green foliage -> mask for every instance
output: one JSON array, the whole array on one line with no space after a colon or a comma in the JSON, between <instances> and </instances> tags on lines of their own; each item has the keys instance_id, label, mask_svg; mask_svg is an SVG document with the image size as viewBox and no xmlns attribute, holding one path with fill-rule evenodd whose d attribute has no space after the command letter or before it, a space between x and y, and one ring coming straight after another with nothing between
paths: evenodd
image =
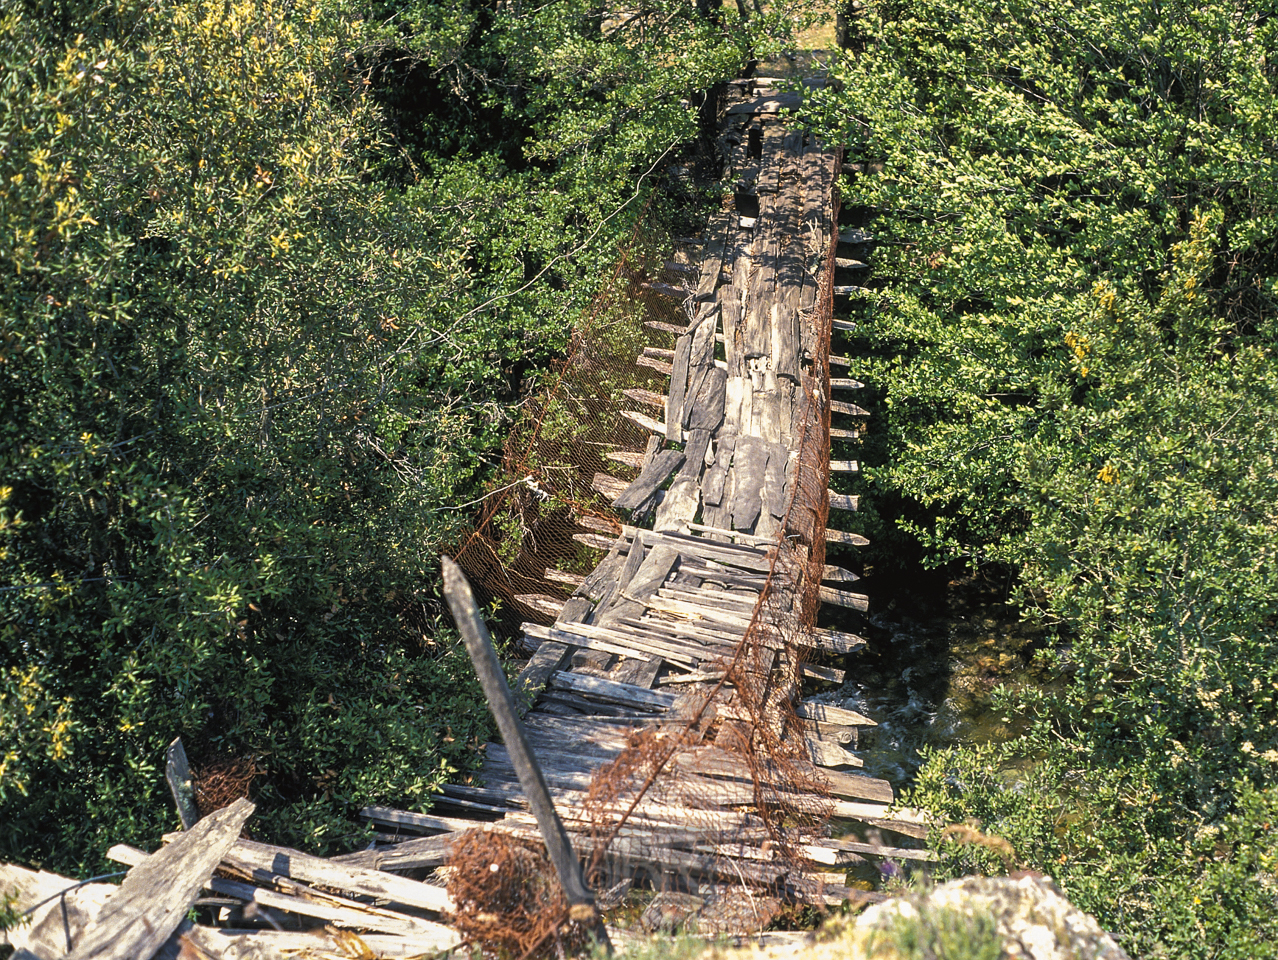
<instances>
[{"instance_id":1,"label":"green foliage","mask_svg":"<svg viewBox=\"0 0 1278 960\"><path fill-rule=\"evenodd\" d=\"M992 7L964 0L881 5L870 50L842 67L843 92L828 92L818 114L862 156L885 160L885 174L855 182L851 202L877 209L875 264L885 283L860 305L874 379L882 388L890 462L868 473L877 495L908 498L921 508L908 527L938 562L995 560L1019 569L1029 612L1056 628L1057 646L1040 654L1064 681L1047 691L1008 693L1003 704L1028 726L1023 741L997 750L963 750L930 758L912 799L957 822L972 816L1013 844L1023 862L1061 877L1070 897L1124 935L1134 955L1244 958L1272 951L1272 849L1265 834L1278 778L1278 662L1272 654L1275 622L1278 389L1274 318L1278 311L1278 108L1274 70L1278 28L1265 8L1240 0L1185 6L1093 0L1069 8L1028 0ZM1000 868L978 848L951 849L951 870Z\"/></svg>"},{"instance_id":2,"label":"green foliage","mask_svg":"<svg viewBox=\"0 0 1278 960\"><path fill-rule=\"evenodd\" d=\"M795 14L711 22L676 2L612 9L567 2L534 6L424 2L23 0L0 13L0 439L0 857L71 871L94 864L110 841L152 846L172 822L159 768L167 740L181 734L196 765L239 757L259 768L257 832L275 840L325 851L351 839L354 811L372 800L421 807L444 780L471 770L489 730L486 710L436 600L437 557L464 531L465 515L509 431L523 376L561 355L662 165L698 130L698 91L735 74L749 55L779 46Z\"/></svg>"},{"instance_id":3,"label":"green foliage","mask_svg":"<svg viewBox=\"0 0 1278 960\"><path fill-rule=\"evenodd\" d=\"M1002 938L998 934L994 920L984 913L970 913L959 909L907 902L881 925L874 928L867 939L867 956L891 958L895 960L1000 960L1004 955Z\"/></svg>"}]
</instances>

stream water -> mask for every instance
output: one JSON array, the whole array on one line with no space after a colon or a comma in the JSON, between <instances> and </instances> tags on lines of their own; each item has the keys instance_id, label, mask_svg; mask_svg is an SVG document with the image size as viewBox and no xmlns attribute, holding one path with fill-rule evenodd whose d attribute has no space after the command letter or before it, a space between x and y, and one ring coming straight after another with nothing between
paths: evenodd
<instances>
[{"instance_id":1,"label":"stream water","mask_svg":"<svg viewBox=\"0 0 1278 960\"><path fill-rule=\"evenodd\" d=\"M869 642L867 649L846 659L847 680L837 693L844 705L876 720L879 725L863 734L860 752L868 775L890 780L898 790L911 781L919 766L921 748L1003 741L1016 733L991 706L991 693L998 685L1013 686L1040 682L1031 657L1042 636L1041 628L1021 622L1016 608L1006 602L1007 582L979 575L950 576L916 572L895 578L867 578L861 582L873 598L870 615L858 630Z\"/></svg>"}]
</instances>

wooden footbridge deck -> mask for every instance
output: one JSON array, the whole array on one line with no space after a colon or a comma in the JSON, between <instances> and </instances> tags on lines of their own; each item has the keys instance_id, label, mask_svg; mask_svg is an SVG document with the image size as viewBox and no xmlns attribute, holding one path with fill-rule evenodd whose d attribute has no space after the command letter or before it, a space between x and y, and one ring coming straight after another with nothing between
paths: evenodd
<instances>
[{"instance_id":1,"label":"wooden footbridge deck","mask_svg":"<svg viewBox=\"0 0 1278 960\"><path fill-rule=\"evenodd\" d=\"M701 929L737 932L743 918L714 913L714 901L725 882L741 880L774 892L785 876L768 867L766 834L749 831L753 784L740 759L715 746L731 733L749 739L752 717L735 702L736 686L721 681L759 614L764 587L786 610L758 630L768 653L750 666L766 672L764 701L790 703L797 714L806 760L829 793L810 798L836 815L918 837L918 820L886 811L894 798L890 783L859 774L858 731L874 722L856 712L801 698L802 678L842 681L842 670L804 665L803 653L848 654L865 643L849 633L803 625L802 608L824 602L865 610L866 598L845 589L857 576L824 563L814 577L810 560L822 541L865 542L826 527L827 510L855 511L858 499L828 490L829 471L857 469L855 461L830 461L830 437L856 437L862 409L847 399L862 384L829 374L829 339L837 271L861 266L838 250L836 179L841 158L788 124L778 109L788 98L748 82L734 86L721 141L735 204L713 217L682 270L686 285L665 292L684 301L687 327L655 325L678 336L673 351L647 350L640 361L670 377L660 419L638 410L624 414L651 435L646 448L627 457L639 472L629 483L603 474L594 483L634 520L613 537L587 536L608 554L562 606L553 625L523 624L526 643L536 651L516 682L532 704L524 719L531 745L574 844L587 857L601 824L585 812L594 775L625 751L636 729L677 730L686 724L690 706L712 698L710 743L682 760L680 776L699 781L697 810L666 803L645 807L638 830L647 836L626 848L626 868L702 897ZM537 831L505 746L490 742L477 785L449 785L440 801L452 817L370 808L364 814L387 830L426 830L435 834L348 858L381 869L441 863L451 835L481 824L533 837ZM812 835L804 851L829 903L866 898L833 870L865 857L909 852ZM705 817L706 797L747 841L732 856L705 856L706 838L688 825ZM767 917L747 917L743 926L759 929Z\"/></svg>"},{"instance_id":2,"label":"wooden footbridge deck","mask_svg":"<svg viewBox=\"0 0 1278 960\"><path fill-rule=\"evenodd\" d=\"M687 320L672 351L648 350L640 361L670 376L659 419L639 410L625 414L651 434L646 449L631 452L634 478L595 477L632 521L603 541L608 553L548 625L524 624L525 641L536 650L516 684L526 695L526 732L574 848L587 857L603 828L589 791L598 772L631 748L640 732L677 734L699 724L699 740L674 760L695 807L665 794L625 811L625 829L613 829L609 883L642 875L663 892L644 915L651 927L697 915L702 932L757 932L769 921L768 897L800 888L829 903L876 897L845 886L845 868L864 858L927 856L920 852L831 837L826 829L803 835L783 863L770 848L758 808L758 777L726 743L749 743L764 726L806 765L811 794L790 799L842 818L913 836L923 835L918 818L889 808L892 787L859 772L858 734L872 719L802 697L804 677L841 681L842 670L804 664L805 653L848 654L864 645L858 636L813 626L821 602L865 610L865 598L847 590L855 575L823 563L824 542L864 542L827 528L827 512L856 510L857 499L828 491L830 470L856 470L854 461L830 461L830 439L857 436L856 381L830 375L831 300L860 264L836 243L838 153L824 149L778 111L793 99L749 80L731 86L720 143L735 204L712 217L703 237L687 245L678 270L686 286L666 291L683 301ZM369 955L414 956L454 946L460 938L447 924L454 901L437 880L393 876L445 867L457 836L479 826L535 840L538 833L504 744L488 743L483 767L472 785L449 785L430 816L375 806L362 812L384 832L376 848L328 860L236 839L247 812L242 803L201 820L156 854L116 846L111 855L134 868L119 891L82 887L71 899L84 907L82 942L145 928L156 944L132 943L121 956L181 955L271 957L304 951L313 956L358 956L339 928L358 929ZM302 919L299 925L254 930L175 926L202 886L226 902ZM45 906L23 941L22 957L61 956L73 938L66 908ZM21 906L71 882L0 866L6 880L32 894ZM172 898L171 922L152 915ZM760 710L785 709L785 724Z\"/></svg>"}]
</instances>

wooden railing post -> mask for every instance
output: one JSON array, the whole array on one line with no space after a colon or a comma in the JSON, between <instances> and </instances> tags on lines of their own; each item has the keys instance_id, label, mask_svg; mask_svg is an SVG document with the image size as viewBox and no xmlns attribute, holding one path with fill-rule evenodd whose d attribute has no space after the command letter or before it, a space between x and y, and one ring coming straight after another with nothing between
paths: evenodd
<instances>
[{"instance_id":1,"label":"wooden railing post","mask_svg":"<svg viewBox=\"0 0 1278 960\"><path fill-rule=\"evenodd\" d=\"M463 638L516 773L540 829L547 851L569 903L572 918L586 926L611 957L612 947L592 892L586 884L580 863L572 848L565 830L554 808L547 786L526 739L513 696L464 574L449 557L442 558L445 596Z\"/></svg>"}]
</instances>

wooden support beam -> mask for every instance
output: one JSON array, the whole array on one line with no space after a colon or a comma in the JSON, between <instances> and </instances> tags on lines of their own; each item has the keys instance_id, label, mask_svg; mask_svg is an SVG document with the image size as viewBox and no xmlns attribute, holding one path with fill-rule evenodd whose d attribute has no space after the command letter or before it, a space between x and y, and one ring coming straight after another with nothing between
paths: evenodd
<instances>
[{"instance_id":1,"label":"wooden support beam","mask_svg":"<svg viewBox=\"0 0 1278 960\"><path fill-rule=\"evenodd\" d=\"M831 378L829 382L832 390L843 389L851 390L864 388L865 384L854 379L846 378ZM845 361L844 365L847 365Z\"/></svg>"},{"instance_id":2,"label":"wooden support beam","mask_svg":"<svg viewBox=\"0 0 1278 960\"><path fill-rule=\"evenodd\" d=\"M853 512L857 511L859 506L859 495L850 495L837 493L831 490L828 493L830 508Z\"/></svg>"},{"instance_id":3,"label":"wooden support beam","mask_svg":"<svg viewBox=\"0 0 1278 960\"><path fill-rule=\"evenodd\" d=\"M821 602L843 607L861 612L868 612L869 600L868 596L840 591L832 588L821 587L819 593Z\"/></svg>"},{"instance_id":4,"label":"wooden support beam","mask_svg":"<svg viewBox=\"0 0 1278 960\"><path fill-rule=\"evenodd\" d=\"M834 543L855 546L868 546L870 541L861 535L827 528L825 532L825 538L828 543Z\"/></svg>"},{"instance_id":5,"label":"wooden support beam","mask_svg":"<svg viewBox=\"0 0 1278 960\"><path fill-rule=\"evenodd\" d=\"M869 411L855 404L842 401L832 400L828 402L832 413L840 413L855 416L860 416L867 417L871 415Z\"/></svg>"},{"instance_id":6,"label":"wooden support beam","mask_svg":"<svg viewBox=\"0 0 1278 960\"><path fill-rule=\"evenodd\" d=\"M852 460L835 460L830 462L829 468L831 472L859 472L859 465L858 461Z\"/></svg>"}]
</instances>

